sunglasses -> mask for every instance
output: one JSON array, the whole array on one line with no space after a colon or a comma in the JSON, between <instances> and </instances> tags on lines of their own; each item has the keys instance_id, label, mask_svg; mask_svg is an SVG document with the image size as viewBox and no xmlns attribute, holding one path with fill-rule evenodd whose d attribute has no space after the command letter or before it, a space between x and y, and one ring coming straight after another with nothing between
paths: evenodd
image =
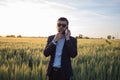
<instances>
[{"instance_id":1,"label":"sunglasses","mask_svg":"<svg viewBox=\"0 0 120 80\"><path fill-rule=\"evenodd\" d=\"M68 25L65 24L57 23L57 26L60 27L62 26L64 28Z\"/></svg>"}]
</instances>

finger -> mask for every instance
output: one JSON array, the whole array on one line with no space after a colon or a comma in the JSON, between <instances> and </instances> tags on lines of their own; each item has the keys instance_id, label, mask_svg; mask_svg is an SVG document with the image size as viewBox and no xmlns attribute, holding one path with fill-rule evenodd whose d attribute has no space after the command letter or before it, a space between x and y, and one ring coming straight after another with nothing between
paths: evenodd
<instances>
[{"instance_id":1,"label":"finger","mask_svg":"<svg viewBox=\"0 0 120 80\"><path fill-rule=\"evenodd\" d=\"M70 32L69 28L67 31Z\"/></svg>"}]
</instances>

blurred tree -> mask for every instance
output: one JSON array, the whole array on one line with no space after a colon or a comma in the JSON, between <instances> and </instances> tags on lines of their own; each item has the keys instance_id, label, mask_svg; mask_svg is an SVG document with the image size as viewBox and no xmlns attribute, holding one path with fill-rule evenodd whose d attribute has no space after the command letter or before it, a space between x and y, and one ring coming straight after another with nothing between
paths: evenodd
<instances>
[{"instance_id":1,"label":"blurred tree","mask_svg":"<svg viewBox=\"0 0 120 80\"><path fill-rule=\"evenodd\" d=\"M19 35L17 37L19 38L23 36Z\"/></svg>"},{"instance_id":2,"label":"blurred tree","mask_svg":"<svg viewBox=\"0 0 120 80\"><path fill-rule=\"evenodd\" d=\"M81 34L79 34L79 38L81 38L82 40L83 36L82 34Z\"/></svg>"},{"instance_id":3,"label":"blurred tree","mask_svg":"<svg viewBox=\"0 0 120 80\"><path fill-rule=\"evenodd\" d=\"M114 35L112 38L113 39L115 39Z\"/></svg>"},{"instance_id":4,"label":"blurred tree","mask_svg":"<svg viewBox=\"0 0 120 80\"><path fill-rule=\"evenodd\" d=\"M108 34L107 39L111 39L112 37L113 36L109 35Z\"/></svg>"},{"instance_id":5,"label":"blurred tree","mask_svg":"<svg viewBox=\"0 0 120 80\"><path fill-rule=\"evenodd\" d=\"M5 37L15 37L15 35L8 35Z\"/></svg>"}]
</instances>

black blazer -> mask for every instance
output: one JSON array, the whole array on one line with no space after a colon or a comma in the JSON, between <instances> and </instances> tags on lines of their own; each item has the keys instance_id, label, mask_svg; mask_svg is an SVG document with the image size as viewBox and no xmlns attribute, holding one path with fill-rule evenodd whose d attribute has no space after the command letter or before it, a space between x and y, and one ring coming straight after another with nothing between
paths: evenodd
<instances>
[{"instance_id":1,"label":"black blazer","mask_svg":"<svg viewBox=\"0 0 120 80\"><path fill-rule=\"evenodd\" d=\"M75 58L73 57L77 56L77 42L76 38L70 36L70 40L65 40L65 42L63 48L61 60L61 71L62 71L64 76L67 77L69 77L73 75L73 73L71 63L71 59L69 58ZM48 77L50 73L53 65L55 55L56 45L53 44L52 41L55 35L51 35L53 36L49 36L47 42L46 46L44 50L44 54L46 57L50 56L50 59L47 71L47 73Z\"/></svg>"}]
</instances>

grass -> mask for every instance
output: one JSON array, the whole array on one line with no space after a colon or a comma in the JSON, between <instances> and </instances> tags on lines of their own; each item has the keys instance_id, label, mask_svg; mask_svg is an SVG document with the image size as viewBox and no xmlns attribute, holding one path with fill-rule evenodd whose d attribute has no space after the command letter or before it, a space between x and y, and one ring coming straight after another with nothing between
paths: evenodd
<instances>
[{"instance_id":1,"label":"grass","mask_svg":"<svg viewBox=\"0 0 120 80\"><path fill-rule=\"evenodd\" d=\"M45 38L2 38L1 36L0 41L0 80L46 80L46 73L47 65L49 58L45 58L43 55L43 51L45 47L47 39ZM73 69L74 75L71 80L120 80L120 40L114 40L96 39L78 39L78 56L72 60Z\"/></svg>"}]
</instances>

